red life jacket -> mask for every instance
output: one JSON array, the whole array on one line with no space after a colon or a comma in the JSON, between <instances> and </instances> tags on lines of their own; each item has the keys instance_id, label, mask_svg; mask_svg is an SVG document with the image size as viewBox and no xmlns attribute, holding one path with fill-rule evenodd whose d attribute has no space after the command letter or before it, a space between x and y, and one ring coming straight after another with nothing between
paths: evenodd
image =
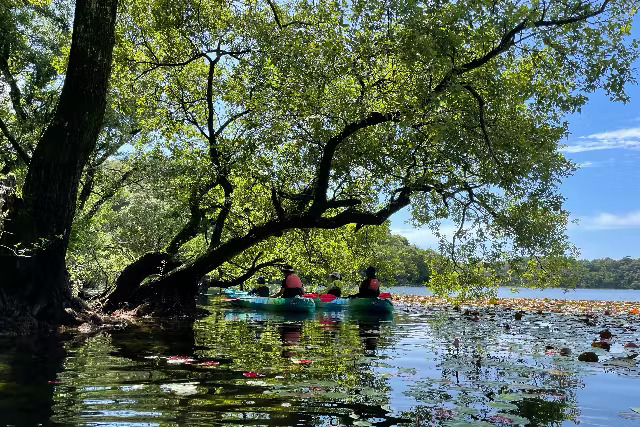
<instances>
[{"instance_id":1,"label":"red life jacket","mask_svg":"<svg viewBox=\"0 0 640 427\"><path fill-rule=\"evenodd\" d=\"M376 279L369 279L369 283L368 288L373 291L379 291L379 286L380 284L378 280Z\"/></svg>"},{"instance_id":2,"label":"red life jacket","mask_svg":"<svg viewBox=\"0 0 640 427\"><path fill-rule=\"evenodd\" d=\"M302 283L299 277L295 274L291 274L286 277L285 282L285 288L290 289L292 289L297 288L302 289Z\"/></svg>"}]
</instances>

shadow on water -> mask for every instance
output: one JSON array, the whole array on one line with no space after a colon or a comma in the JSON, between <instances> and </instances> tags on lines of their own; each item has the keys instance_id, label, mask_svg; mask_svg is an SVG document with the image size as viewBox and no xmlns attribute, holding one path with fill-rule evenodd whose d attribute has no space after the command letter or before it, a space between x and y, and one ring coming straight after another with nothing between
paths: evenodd
<instances>
[{"instance_id":1,"label":"shadow on water","mask_svg":"<svg viewBox=\"0 0 640 427\"><path fill-rule=\"evenodd\" d=\"M0 425L46 425L51 417L55 384L58 373L62 371L65 352L61 338L57 335L6 337L0 337L0 395Z\"/></svg>"}]
</instances>

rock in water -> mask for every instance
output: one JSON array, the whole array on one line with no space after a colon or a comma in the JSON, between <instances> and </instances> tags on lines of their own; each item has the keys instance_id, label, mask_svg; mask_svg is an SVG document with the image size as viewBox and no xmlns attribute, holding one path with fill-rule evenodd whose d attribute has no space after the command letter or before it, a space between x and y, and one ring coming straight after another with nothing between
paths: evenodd
<instances>
[{"instance_id":1,"label":"rock in water","mask_svg":"<svg viewBox=\"0 0 640 427\"><path fill-rule=\"evenodd\" d=\"M600 332L600 336L601 340L608 340L612 338L613 336L613 334L607 329L604 330Z\"/></svg>"},{"instance_id":2,"label":"rock in water","mask_svg":"<svg viewBox=\"0 0 640 427\"><path fill-rule=\"evenodd\" d=\"M589 362L596 362L599 360L597 355L593 352L583 352L578 356L578 360L580 361Z\"/></svg>"}]
</instances>

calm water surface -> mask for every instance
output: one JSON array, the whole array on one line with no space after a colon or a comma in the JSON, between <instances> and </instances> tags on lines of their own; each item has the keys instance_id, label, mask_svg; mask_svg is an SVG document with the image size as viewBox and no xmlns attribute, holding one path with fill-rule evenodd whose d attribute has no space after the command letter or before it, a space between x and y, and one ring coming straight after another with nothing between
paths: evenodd
<instances>
[{"instance_id":1,"label":"calm water surface","mask_svg":"<svg viewBox=\"0 0 640 427\"><path fill-rule=\"evenodd\" d=\"M212 300L206 304L213 314L196 322L183 320L144 322L121 329L69 335L65 340L0 337L0 425L181 426L214 425L251 425L464 426L548 425L639 426L640 416L629 408L640 406L640 371L635 360L625 358L633 353L622 346L630 341L640 344L638 317L600 318L591 326L578 317L556 314L528 315L516 322L511 311L481 311L477 322L463 313L443 309L423 310L399 307L391 319L353 317L348 314L315 313L306 318L234 310ZM606 326L615 334L609 351L591 347L591 343ZM594 350L601 359L596 363L577 362L577 353ZM570 347L571 356L559 356L557 349Z\"/></svg>"}]
</instances>

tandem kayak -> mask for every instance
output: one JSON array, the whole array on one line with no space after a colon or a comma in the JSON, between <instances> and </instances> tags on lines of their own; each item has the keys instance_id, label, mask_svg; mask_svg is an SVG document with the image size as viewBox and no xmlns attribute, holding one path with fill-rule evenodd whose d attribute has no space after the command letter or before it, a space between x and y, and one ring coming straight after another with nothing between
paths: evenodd
<instances>
[{"instance_id":1,"label":"tandem kayak","mask_svg":"<svg viewBox=\"0 0 640 427\"><path fill-rule=\"evenodd\" d=\"M281 298L259 297L240 297L238 298L230 299L230 303L234 306L238 307L242 307L260 310L286 312L307 312L315 310L315 304L313 300L306 298Z\"/></svg>"}]
</instances>

